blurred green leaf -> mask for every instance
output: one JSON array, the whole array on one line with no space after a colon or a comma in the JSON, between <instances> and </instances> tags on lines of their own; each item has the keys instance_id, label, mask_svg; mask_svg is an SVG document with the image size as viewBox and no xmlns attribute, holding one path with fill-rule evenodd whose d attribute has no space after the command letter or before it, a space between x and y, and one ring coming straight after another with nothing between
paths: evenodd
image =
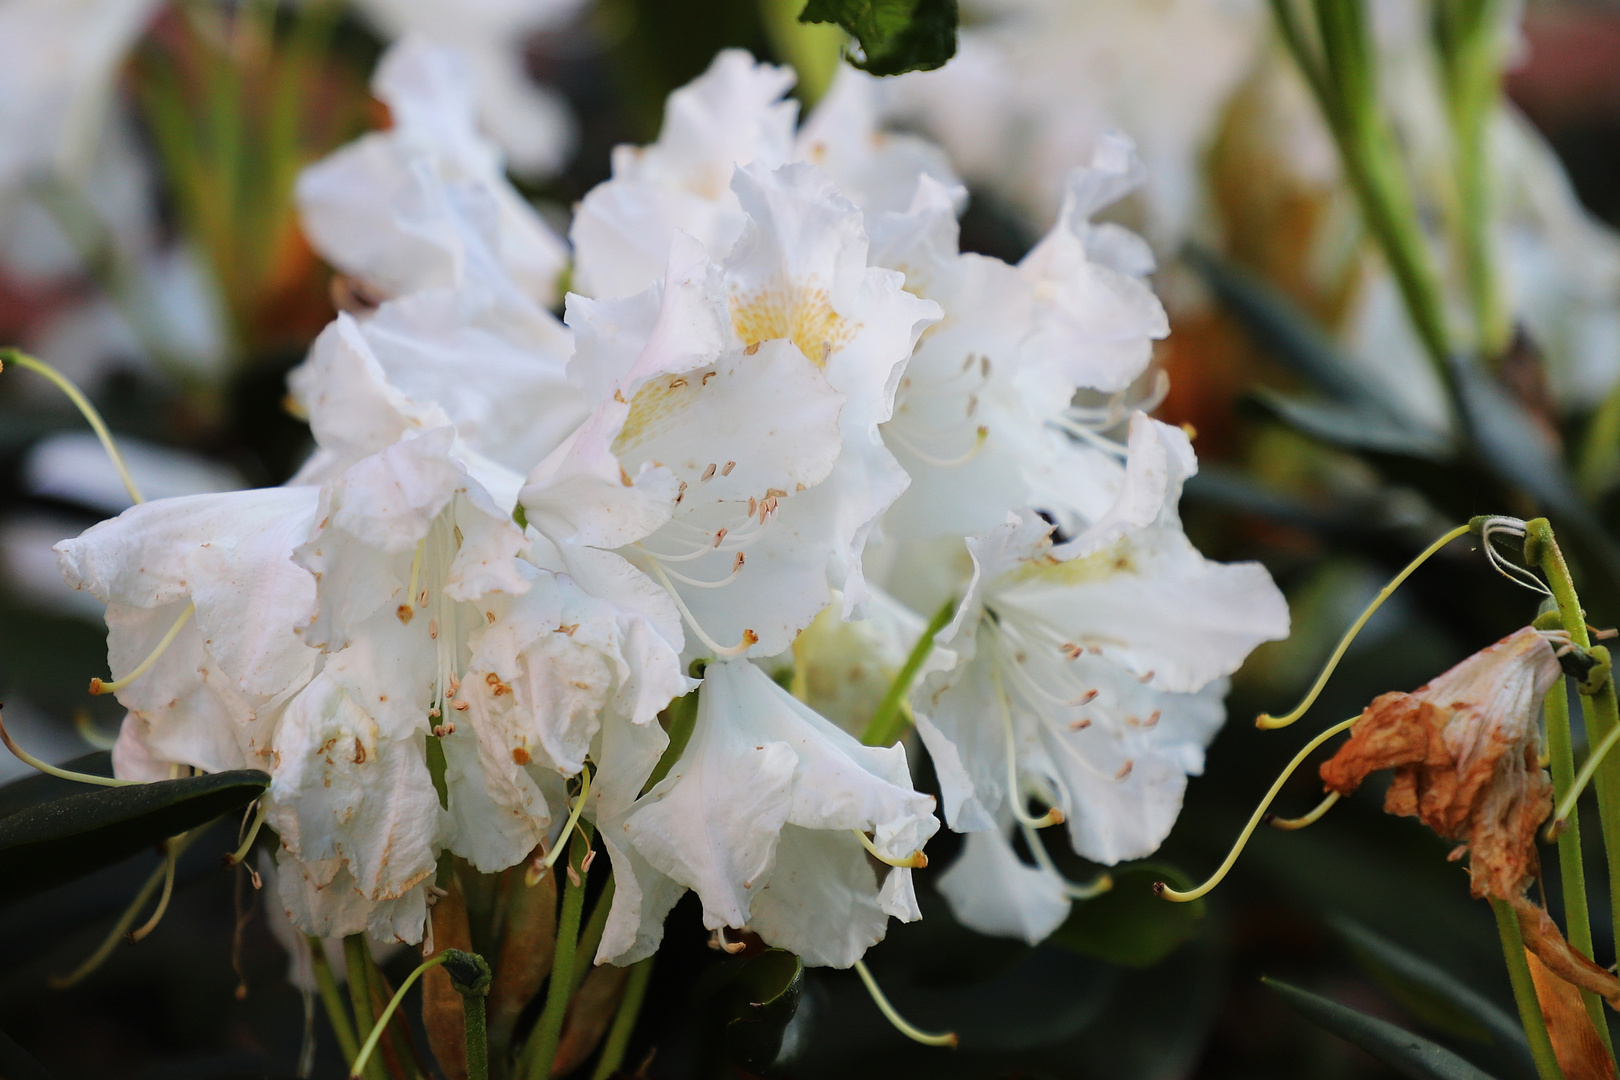
<instances>
[{"instance_id":1,"label":"blurred green leaf","mask_svg":"<svg viewBox=\"0 0 1620 1080\"><path fill-rule=\"evenodd\" d=\"M1528 1048L1518 1020L1436 965L1396 945L1356 921L1336 915L1328 920L1331 926L1346 943L1358 962L1389 994L1424 1023L1440 1031L1477 1042L1492 1043L1521 1050L1529 1063Z\"/></svg>"},{"instance_id":2,"label":"blurred green leaf","mask_svg":"<svg viewBox=\"0 0 1620 1080\"><path fill-rule=\"evenodd\" d=\"M1203 900L1173 904L1154 895L1152 884L1163 880L1178 888L1189 888L1192 883L1178 869L1161 863L1140 863L1115 871L1113 888L1092 900L1076 902L1068 918L1049 939L1050 943L1126 967L1147 967L1157 963L1197 933L1198 923L1206 913Z\"/></svg>"},{"instance_id":3,"label":"blurred green leaf","mask_svg":"<svg viewBox=\"0 0 1620 1080\"><path fill-rule=\"evenodd\" d=\"M0 1077L4 1080L51 1080L51 1074L30 1054L16 1043L4 1032L0 1030Z\"/></svg>"},{"instance_id":4,"label":"blurred green leaf","mask_svg":"<svg viewBox=\"0 0 1620 1080\"><path fill-rule=\"evenodd\" d=\"M1401 1074L1416 1080L1493 1080L1489 1075L1451 1051L1392 1024L1274 979L1263 978L1262 982L1296 1010L1316 1025L1356 1045Z\"/></svg>"},{"instance_id":5,"label":"blurred green leaf","mask_svg":"<svg viewBox=\"0 0 1620 1080\"><path fill-rule=\"evenodd\" d=\"M268 774L254 770L238 770L196 777L88 791L24 809L0 820L0 904L12 902L117 862L250 803L270 784Z\"/></svg>"},{"instance_id":6,"label":"blurred green leaf","mask_svg":"<svg viewBox=\"0 0 1620 1080\"><path fill-rule=\"evenodd\" d=\"M804 967L799 957L785 950L772 948L746 961L716 998L724 1026L725 1054L733 1063L751 1072L758 1072L772 1066L781 1051L784 1032L797 1011L804 984Z\"/></svg>"},{"instance_id":7,"label":"blurred green leaf","mask_svg":"<svg viewBox=\"0 0 1620 1080\"><path fill-rule=\"evenodd\" d=\"M1372 407L1349 407L1308 400L1282 393L1269 387L1257 386L1250 391L1253 397L1286 423L1300 431L1330 445L1356 450L1368 450L1441 461L1450 455L1450 445L1443 437L1419 427L1393 419L1389 414Z\"/></svg>"},{"instance_id":8,"label":"blurred green leaf","mask_svg":"<svg viewBox=\"0 0 1620 1080\"><path fill-rule=\"evenodd\" d=\"M798 20L807 23L837 23L857 39L863 56L850 58L854 65L874 75L895 75L914 70L931 70L941 67L955 54L958 13L956 0L808 0Z\"/></svg>"}]
</instances>

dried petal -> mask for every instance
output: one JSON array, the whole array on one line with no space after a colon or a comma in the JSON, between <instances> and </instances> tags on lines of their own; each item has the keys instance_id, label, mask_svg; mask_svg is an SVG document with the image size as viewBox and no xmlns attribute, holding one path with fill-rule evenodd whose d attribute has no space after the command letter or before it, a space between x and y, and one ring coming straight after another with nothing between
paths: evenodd
<instances>
[{"instance_id":1,"label":"dried petal","mask_svg":"<svg viewBox=\"0 0 1620 1080\"><path fill-rule=\"evenodd\" d=\"M1540 1006L1559 1066L1566 1080L1615 1080L1616 1075L1613 1062L1597 1031L1576 987L1554 975L1535 953L1527 949L1526 957Z\"/></svg>"}]
</instances>

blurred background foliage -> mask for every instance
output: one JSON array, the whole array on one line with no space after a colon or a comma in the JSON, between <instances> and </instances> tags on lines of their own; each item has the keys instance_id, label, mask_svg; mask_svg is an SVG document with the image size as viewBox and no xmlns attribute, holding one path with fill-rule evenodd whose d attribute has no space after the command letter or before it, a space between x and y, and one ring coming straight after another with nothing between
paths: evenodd
<instances>
[{"instance_id":1,"label":"blurred background foliage","mask_svg":"<svg viewBox=\"0 0 1620 1080\"><path fill-rule=\"evenodd\" d=\"M1076 908L1071 924L1037 949L964 931L920 872L921 923L895 926L869 963L899 1009L921 1027L959 1032L957 1052L914 1047L881 1020L853 973L807 970L772 1073L789 1076L1220 1078L1258 1075L1339 1078L1389 1076L1389 1067L1302 1019L1259 980L1270 975L1425 1034L1505 1080L1534 1075L1516 1026L1483 1023L1433 986L1447 977L1511 1017L1512 1001L1490 913L1438 839L1413 821L1386 818L1376 784L1303 833L1260 832L1230 878L1195 913L1158 904L1148 885L1166 874L1197 878L1212 869L1300 738L1254 730L1249 719L1297 699L1358 609L1440 528L1480 512L1551 513L1568 539L1594 624L1620 621L1620 576L1611 538L1620 519L1620 422L1595 401L1569 412L1538 408L1535 349L1527 344L1503 359L1524 369L1514 397L1542 426L1580 488L1543 487L1484 445L1457 457L1434 456L1409 427L1374 446L1363 424L1347 434L1312 411L1364 393L1329 343L1347 317L1368 246L1342 199L1277 169L1244 114L1268 107L1262 75L1235 93L1204 161L1218 223L1213 246L1166 263L1158 287L1205 297L1172 307L1172 333L1159 352L1172 386L1159 416L1195 427L1203 472L1186 491L1188 533L1211 558L1264 560L1291 598L1293 637L1259 649L1233 683L1230 718L1153 868L1119 871L1115 893ZM234 19L212 5L173 6L158 17L118 79L135 103L139 139L158 167L158 230L194 250L217 283L226 350L203 368L142 321L143 271L93 228L68 231L89 272L44 288L0 273L0 341L35 338L56 311L116 283L142 351L78 374L119 435L186 452L247 484L280 483L299 465L308 434L284 407L284 375L333 312L330 275L300 236L289 193L299 168L387 118L365 85L382 43L344 7L318 0L298 6L245 5ZM220 825L185 854L170 915L141 946L119 950L93 978L65 991L44 988L93 950L157 858L146 854L0 911L0 1028L59 1078L293 1076L311 1007L293 987L245 870L219 871L230 830ZM527 42L529 73L564 96L578 119L578 150L561 174L525 188L564 227L568 207L607 175L611 147L654 137L665 97L730 45L801 68L807 97L824 87L839 43L835 30L797 27L790 0L602 0ZM109 511L31 480L41 438L80 427L78 416L19 373L0 378L0 522L7 564L0 596L0 685L17 733L61 759L89 751L117 727L116 703L81 693L105 662L105 635L93 611L70 613L41 599L58 581L35 541L72 535ZM1529 61L1508 76L1505 92L1556 148L1585 207L1620 227L1620 7L1574 2L1531 4L1525 22ZM1313 714L1336 721L1386 690L1409 689L1530 619L1534 604L1458 543L1430 563L1370 622ZM627 1061L660 1076L723 1075L716 965L690 896L676 909ZM1037 233L993 193L976 190L963 224L963 248L1017 259ZM1279 812L1303 812L1320 792L1307 768L1283 790ZM322 1018L316 1016L316 1077L344 1073ZM929 848L935 872L952 861L955 838L943 833ZM1599 963L1615 960L1606 919L1594 919ZM1557 911L1556 852L1546 847L1545 883ZM403 952L382 962L396 984L413 964ZM1347 237L1322 269L1334 229ZM89 220L62 204L61 222ZM1596 822L1583 833L1597 858Z\"/></svg>"}]
</instances>

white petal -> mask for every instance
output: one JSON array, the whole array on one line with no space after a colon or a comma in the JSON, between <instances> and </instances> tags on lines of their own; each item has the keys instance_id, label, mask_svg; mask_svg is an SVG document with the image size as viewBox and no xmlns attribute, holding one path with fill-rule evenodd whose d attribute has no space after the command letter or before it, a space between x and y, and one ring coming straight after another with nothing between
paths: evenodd
<instances>
[{"instance_id":1,"label":"white petal","mask_svg":"<svg viewBox=\"0 0 1620 1080\"><path fill-rule=\"evenodd\" d=\"M848 832L829 832L788 825L783 829L772 870L754 898L749 927L770 944L798 954L807 965L847 968L884 937L889 916L880 904L878 880L859 840Z\"/></svg>"},{"instance_id":2,"label":"white petal","mask_svg":"<svg viewBox=\"0 0 1620 1080\"><path fill-rule=\"evenodd\" d=\"M961 856L938 878L938 889L949 901L954 918L968 928L987 935L1020 938L1032 946L1040 943L1064 922L1072 908L1061 878L1053 872L1023 863L999 828L969 833L964 839Z\"/></svg>"}]
</instances>

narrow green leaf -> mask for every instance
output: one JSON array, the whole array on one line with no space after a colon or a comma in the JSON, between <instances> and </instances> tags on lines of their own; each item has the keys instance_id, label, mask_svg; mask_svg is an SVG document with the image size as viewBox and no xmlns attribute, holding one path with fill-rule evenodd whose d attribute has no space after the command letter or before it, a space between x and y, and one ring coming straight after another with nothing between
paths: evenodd
<instances>
[{"instance_id":1,"label":"narrow green leaf","mask_svg":"<svg viewBox=\"0 0 1620 1080\"><path fill-rule=\"evenodd\" d=\"M1307 435L1333 446L1415 457L1437 461L1444 460L1450 455L1450 446L1444 438L1412 425L1394 420L1387 413L1368 407L1348 407L1302 399L1259 385L1251 391L1252 396L1284 422Z\"/></svg>"},{"instance_id":2,"label":"narrow green leaf","mask_svg":"<svg viewBox=\"0 0 1620 1080\"><path fill-rule=\"evenodd\" d=\"M1419 1019L1439 1031L1478 1042L1493 1043L1522 1052L1527 1065L1530 1061L1523 1031L1517 1019L1434 964L1406 950L1351 919L1336 915L1328 920L1333 929L1343 939L1360 965L1392 996Z\"/></svg>"},{"instance_id":3,"label":"narrow green leaf","mask_svg":"<svg viewBox=\"0 0 1620 1080\"><path fill-rule=\"evenodd\" d=\"M1386 1021L1373 1017L1275 979L1263 978L1262 982L1302 1015L1318 1026L1359 1047L1401 1074L1416 1080L1492 1080L1491 1076L1449 1050Z\"/></svg>"},{"instance_id":4,"label":"narrow green leaf","mask_svg":"<svg viewBox=\"0 0 1620 1080\"><path fill-rule=\"evenodd\" d=\"M240 770L162 782L92 790L32 806L0 820L0 904L11 902L100 869L247 805L268 787L269 775L255 770Z\"/></svg>"},{"instance_id":5,"label":"narrow green leaf","mask_svg":"<svg viewBox=\"0 0 1620 1080\"><path fill-rule=\"evenodd\" d=\"M83 783L39 773L29 773L0 787L0 820L34 805L86 791ZM69 771L110 778L113 774L110 751L95 751L58 764Z\"/></svg>"},{"instance_id":6,"label":"narrow green leaf","mask_svg":"<svg viewBox=\"0 0 1620 1080\"><path fill-rule=\"evenodd\" d=\"M1198 924L1206 912L1203 900L1171 904L1154 895L1153 882L1166 881L1180 889L1193 884L1176 868L1160 863L1140 863L1115 871L1113 888L1095 898L1076 902L1067 920L1048 940L1054 944L1125 967L1148 967L1156 964L1197 933Z\"/></svg>"},{"instance_id":7,"label":"narrow green leaf","mask_svg":"<svg viewBox=\"0 0 1620 1080\"><path fill-rule=\"evenodd\" d=\"M895 75L914 70L930 70L941 67L955 54L958 17L957 0L808 0L798 20L807 23L836 23L857 39L862 56L849 58L858 67L874 75Z\"/></svg>"}]
</instances>

